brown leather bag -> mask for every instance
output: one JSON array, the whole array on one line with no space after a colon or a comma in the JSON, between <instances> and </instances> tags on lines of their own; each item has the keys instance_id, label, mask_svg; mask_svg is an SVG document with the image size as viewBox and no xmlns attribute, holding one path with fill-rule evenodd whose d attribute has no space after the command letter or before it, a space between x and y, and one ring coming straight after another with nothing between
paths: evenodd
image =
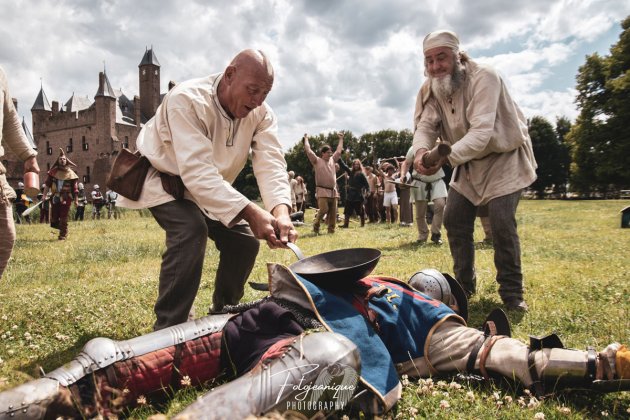
<instances>
[{"instance_id":1,"label":"brown leather bag","mask_svg":"<svg viewBox=\"0 0 630 420\"><path fill-rule=\"evenodd\" d=\"M170 175L165 173L159 172L163 189L169 194L173 196L177 200L183 200L186 188L180 176L174 175Z\"/></svg>"},{"instance_id":2,"label":"brown leather bag","mask_svg":"<svg viewBox=\"0 0 630 420\"><path fill-rule=\"evenodd\" d=\"M136 201L140 196L150 164L149 160L138 152L132 153L129 149L123 148L115 159L112 169L106 182L108 188L129 199Z\"/></svg>"}]
</instances>

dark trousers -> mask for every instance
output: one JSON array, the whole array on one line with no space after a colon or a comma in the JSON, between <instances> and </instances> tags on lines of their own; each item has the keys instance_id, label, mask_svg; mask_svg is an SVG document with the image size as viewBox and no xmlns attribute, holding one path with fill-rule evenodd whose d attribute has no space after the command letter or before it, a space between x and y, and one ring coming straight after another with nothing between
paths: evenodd
<instances>
[{"instance_id":1,"label":"dark trousers","mask_svg":"<svg viewBox=\"0 0 630 420\"><path fill-rule=\"evenodd\" d=\"M63 239L67 237L68 233L68 217L72 201L66 199L66 201L58 203L51 204L51 209L50 220L51 226L59 229L59 239Z\"/></svg>"},{"instance_id":2,"label":"dark trousers","mask_svg":"<svg viewBox=\"0 0 630 420\"><path fill-rule=\"evenodd\" d=\"M83 221L84 219L84 214L85 206L77 206L76 209L76 211L74 219L76 221L80 220Z\"/></svg>"},{"instance_id":3,"label":"dark trousers","mask_svg":"<svg viewBox=\"0 0 630 420\"><path fill-rule=\"evenodd\" d=\"M254 265L260 244L247 225L237 225L229 229L219 222L206 218L193 202L186 200L176 200L149 209L166 234L166 250L163 254L159 282L159 295L154 308L157 318L153 329L157 330L181 323L187 320L199 287L208 237L214 241L219 253L219 263L217 268L212 302L214 310L220 310L225 305L237 304L244 294L244 285Z\"/></svg>"},{"instance_id":4,"label":"dark trousers","mask_svg":"<svg viewBox=\"0 0 630 420\"><path fill-rule=\"evenodd\" d=\"M523 297L523 278L521 270L520 246L515 215L521 193L520 190L514 193L492 199L487 204L492 233L494 238L494 262L497 272L496 280L499 284L499 294L504 301ZM455 276L467 292L472 293L476 292L476 277L474 265L474 241L473 236L477 207L451 187L448 193L448 198L444 215L444 225L446 229L450 248L454 263Z\"/></svg>"}]
</instances>

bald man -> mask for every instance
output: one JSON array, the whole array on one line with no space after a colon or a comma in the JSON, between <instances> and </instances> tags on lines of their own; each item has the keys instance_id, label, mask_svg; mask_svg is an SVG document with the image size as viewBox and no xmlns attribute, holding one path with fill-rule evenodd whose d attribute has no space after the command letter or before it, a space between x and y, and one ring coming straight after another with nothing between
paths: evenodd
<instances>
[{"instance_id":1,"label":"bald man","mask_svg":"<svg viewBox=\"0 0 630 420\"><path fill-rule=\"evenodd\" d=\"M478 206L487 206L494 240L494 258L500 295L508 310L526 311L520 255L520 246L515 215L521 192L536 179L536 164L525 117L510 95L505 83L497 72L488 66L476 63L460 50L458 36L450 31L440 30L428 34L423 41L425 72L428 77L417 97L415 113L415 129L413 142L414 166L419 173L426 176L434 174L448 161L454 168L444 215L444 221L457 279L469 294L476 292L473 231ZM452 146L452 153L431 167L424 167L423 155L434 146L438 137Z\"/></svg>"},{"instance_id":2,"label":"bald man","mask_svg":"<svg viewBox=\"0 0 630 420\"><path fill-rule=\"evenodd\" d=\"M184 82L176 86L165 96L154 117L145 124L136 141L138 151L148 158L152 166L147 174L141 195L137 202L121 197L119 205L129 208L148 208L166 234L166 250L163 255L159 281L159 295L154 308L156 314L155 331L186 321L191 311L200 282L208 237L214 241L219 253L219 263L216 272L212 312L221 312L224 306L238 303L244 293L244 285L254 265L259 248L259 239L265 240L270 248L282 247L298 238L290 219L291 195L283 152L277 136L277 119L271 108L264 102L273 85L274 73L271 63L262 51L244 50L237 55L222 73ZM254 170L265 209L251 202L231 185L246 164L250 151Z\"/></svg>"}]
</instances>

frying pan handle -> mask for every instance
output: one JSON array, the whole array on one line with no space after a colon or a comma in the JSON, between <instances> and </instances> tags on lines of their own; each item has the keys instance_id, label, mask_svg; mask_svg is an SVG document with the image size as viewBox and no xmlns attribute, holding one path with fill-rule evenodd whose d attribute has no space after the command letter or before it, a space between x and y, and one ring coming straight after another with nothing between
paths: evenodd
<instances>
[{"instance_id":1,"label":"frying pan handle","mask_svg":"<svg viewBox=\"0 0 630 420\"><path fill-rule=\"evenodd\" d=\"M299 260L301 260L305 258L304 254L302 252L299 247L295 244L290 242L287 242L286 245L288 248L292 250L298 259Z\"/></svg>"}]
</instances>

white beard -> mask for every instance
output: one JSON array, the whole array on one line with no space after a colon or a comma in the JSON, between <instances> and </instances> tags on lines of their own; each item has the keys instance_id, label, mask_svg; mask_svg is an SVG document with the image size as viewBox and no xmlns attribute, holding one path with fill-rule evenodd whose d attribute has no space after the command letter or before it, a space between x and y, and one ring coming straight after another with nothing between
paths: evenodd
<instances>
[{"instance_id":1,"label":"white beard","mask_svg":"<svg viewBox=\"0 0 630 420\"><path fill-rule=\"evenodd\" d=\"M432 93L437 96L445 100L450 99L453 95L461 86L465 77L465 74L463 68L464 67L457 63L452 74L446 75L439 78L430 77L430 84Z\"/></svg>"}]
</instances>

